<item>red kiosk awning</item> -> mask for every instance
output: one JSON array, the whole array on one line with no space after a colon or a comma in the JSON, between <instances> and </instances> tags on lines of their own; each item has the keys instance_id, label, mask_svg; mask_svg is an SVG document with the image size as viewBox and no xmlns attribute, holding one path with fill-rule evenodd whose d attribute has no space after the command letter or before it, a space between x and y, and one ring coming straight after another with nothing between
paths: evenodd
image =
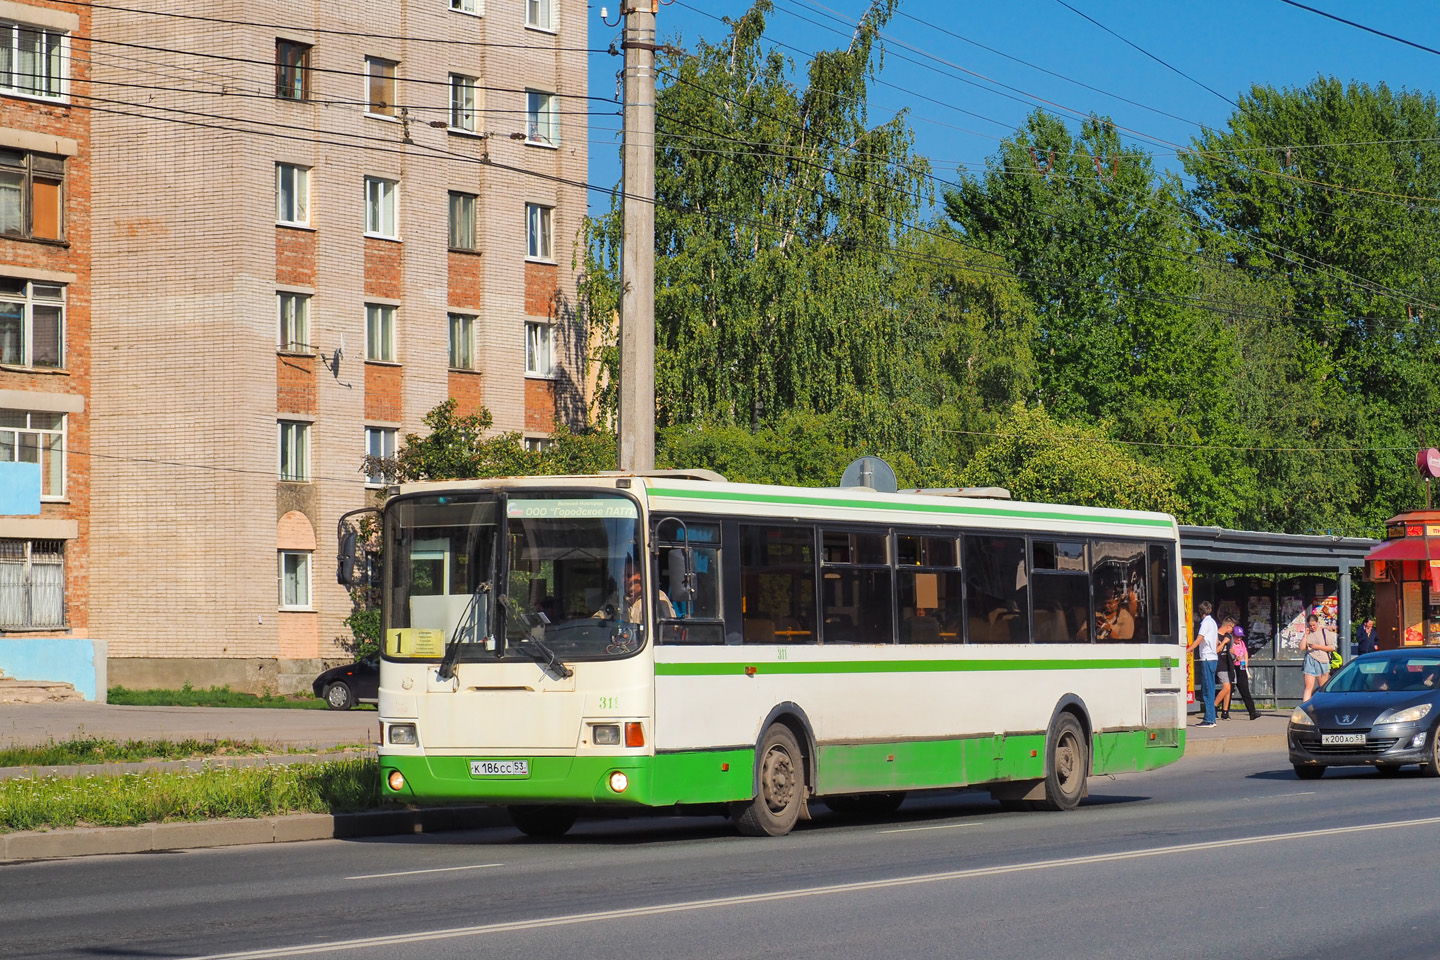
<instances>
[{"instance_id":1,"label":"red kiosk awning","mask_svg":"<svg viewBox=\"0 0 1440 960\"><path fill-rule=\"evenodd\" d=\"M1440 594L1440 538L1408 537L1380 544L1367 555L1365 561L1367 573L1372 580L1389 579L1384 567L1387 563L1417 562L1421 565L1420 578L1424 579L1428 575L1433 593ZM1425 564L1429 560L1428 571Z\"/></svg>"}]
</instances>

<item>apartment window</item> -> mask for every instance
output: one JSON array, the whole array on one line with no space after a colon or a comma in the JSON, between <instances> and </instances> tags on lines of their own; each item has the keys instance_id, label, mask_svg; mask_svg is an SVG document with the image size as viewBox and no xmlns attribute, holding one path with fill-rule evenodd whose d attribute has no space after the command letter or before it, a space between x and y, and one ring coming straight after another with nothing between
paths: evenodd
<instances>
[{"instance_id":1,"label":"apartment window","mask_svg":"<svg viewBox=\"0 0 1440 960\"><path fill-rule=\"evenodd\" d=\"M553 373L552 327L548 324L526 322L526 375L549 378Z\"/></svg>"},{"instance_id":2,"label":"apartment window","mask_svg":"<svg viewBox=\"0 0 1440 960\"><path fill-rule=\"evenodd\" d=\"M61 369L64 364L64 325L65 289L63 285L34 282L16 278L0 277L0 364Z\"/></svg>"},{"instance_id":3,"label":"apartment window","mask_svg":"<svg viewBox=\"0 0 1440 960\"><path fill-rule=\"evenodd\" d=\"M311 551L279 551L279 603L281 609L298 609L307 610L311 608Z\"/></svg>"},{"instance_id":4,"label":"apartment window","mask_svg":"<svg viewBox=\"0 0 1440 960\"><path fill-rule=\"evenodd\" d=\"M63 33L17 23L0 21L0 90L39 97L59 98L64 96L64 73L66 38Z\"/></svg>"},{"instance_id":5,"label":"apartment window","mask_svg":"<svg viewBox=\"0 0 1440 960\"><path fill-rule=\"evenodd\" d=\"M276 163L276 218L278 223L304 226L309 224L309 208L308 168L289 164Z\"/></svg>"},{"instance_id":6,"label":"apartment window","mask_svg":"<svg viewBox=\"0 0 1440 960\"><path fill-rule=\"evenodd\" d=\"M283 99L306 100L310 97L309 81L311 45L286 40L276 39L276 96Z\"/></svg>"},{"instance_id":7,"label":"apartment window","mask_svg":"<svg viewBox=\"0 0 1440 960\"><path fill-rule=\"evenodd\" d=\"M0 233L23 238L49 240L62 240L64 236L63 200L64 157L0 148Z\"/></svg>"},{"instance_id":8,"label":"apartment window","mask_svg":"<svg viewBox=\"0 0 1440 960\"><path fill-rule=\"evenodd\" d=\"M554 31L556 18L554 0L526 0L526 27L548 31Z\"/></svg>"},{"instance_id":9,"label":"apartment window","mask_svg":"<svg viewBox=\"0 0 1440 960\"><path fill-rule=\"evenodd\" d=\"M527 90L527 130L526 139L528 143L555 146L559 144L559 122L557 98L555 94Z\"/></svg>"},{"instance_id":10,"label":"apartment window","mask_svg":"<svg viewBox=\"0 0 1440 960\"><path fill-rule=\"evenodd\" d=\"M310 296L283 292L278 294L279 320L279 346L281 350L292 352L312 352L309 335Z\"/></svg>"},{"instance_id":11,"label":"apartment window","mask_svg":"<svg viewBox=\"0 0 1440 960\"><path fill-rule=\"evenodd\" d=\"M553 260L552 235L553 208L535 204L527 204L527 258L548 261Z\"/></svg>"},{"instance_id":12,"label":"apartment window","mask_svg":"<svg viewBox=\"0 0 1440 960\"><path fill-rule=\"evenodd\" d=\"M452 191L449 195L449 245L452 250L476 250L475 212L476 196Z\"/></svg>"},{"instance_id":13,"label":"apartment window","mask_svg":"<svg viewBox=\"0 0 1440 960\"><path fill-rule=\"evenodd\" d=\"M449 0L449 9L456 11L476 15L482 15L483 11L482 0Z\"/></svg>"},{"instance_id":14,"label":"apartment window","mask_svg":"<svg viewBox=\"0 0 1440 960\"><path fill-rule=\"evenodd\" d=\"M61 627L65 625L64 582L64 540L37 540L3 539L0 543L0 629Z\"/></svg>"},{"instance_id":15,"label":"apartment window","mask_svg":"<svg viewBox=\"0 0 1440 960\"><path fill-rule=\"evenodd\" d=\"M384 238L397 239L397 203L398 181L367 177L365 181L366 193L366 234Z\"/></svg>"},{"instance_id":16,"label":"apartment window","mask_svg":"<svg viewBox=\"0 0 1440 960\"><path fill-rule=\"evenodd\" d=\"M280 477L281 481L305 482L310 480L309 462L310 458L310 424L305 422L279 421L279 447Z\"/></svg>"},{"instance_id":17,"label":"apartment window","mask_svg":"<svg viewBox=\"0 0 1440 960\"><path fill-rule=\"evenodd\" d=\"M366 58L367 102L367 112L373 115L395 117L396 63L376 58Z\"/></svg>"},{"instance_id":18,"label":"apartment window","mask_svg":"<svg viewBox=\"0 0 1440 960\"><path fill-rule=\"evenodd\" d=\"M365 431L367 456L366 461L367 485L376 486L383 485L391 479L387 472L387 466L395 458L397 430L391 428L366 427Z\"/></svg>"},{"instance_id":19,"label":"apartment window","mask_svg":"<svg viewBox=\"0 0 1440 960\"><path fill-rule=\"evenodd\" d=\"M451 313L449 317L449 367L456 369L474 369L474 316Z\"/></svg>"},{"instance_id":20,"label":"apartment window","mask_svg":"<svg viewBox=\"0 0 1440 960\"><path fill-rule=\"evenodd\" d=\"M65 437L66 417L65 413L6 409L0 409L0 462L34 463L41 467L41 499L60 500L65 496Z\"/></svg>"},{"instance_id":21,"label":"apartment window","mask_svg":"<svg viewBox=\"0 0 1440 960\"><path fill-rule=\"evenodd\" d=\"M553 445L553 441L547 437L523 437L523 447L525 451L533 453L544 453Z\"/></svg>"},{"instance_id":22,"label":"apartment window","mask_svg":"<svg viewBox=\"0 0 1440 960\"><path fill-rule=\"evenodd\" d=\"M395 321L396 309L393 305L366 305L366 359L372 361L395 362Z\"/></svg>"},{"instance_id":23,"label":"apartment window","mask_svg":"<svg viewBox=\"0 0 1440 960\"><path fill-rule=\"evenodd\" d=\"M476 112L476 79L451 73L450 78L450 112L449 125L451 129L474 133L477 129Z\"/></svg>"}]
</instances>

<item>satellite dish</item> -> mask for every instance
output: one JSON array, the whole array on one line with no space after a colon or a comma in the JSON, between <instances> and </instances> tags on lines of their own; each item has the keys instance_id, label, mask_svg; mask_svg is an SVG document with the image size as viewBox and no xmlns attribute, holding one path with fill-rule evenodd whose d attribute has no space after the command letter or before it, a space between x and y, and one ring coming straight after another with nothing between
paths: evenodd
<instances>
[{"instance_id":1,"label":"satellite dish","mask_svg":"<svg viewBox=\"0 0 1440 960\"><path fill-rule=\"evenodd\" d=\"M894 493L898 488L895 472L887 462L880 458L871 456L863 456L851 462L844 471L840 483L840 488L865 487L879 492Z\"/></svg>"}]
</instances>

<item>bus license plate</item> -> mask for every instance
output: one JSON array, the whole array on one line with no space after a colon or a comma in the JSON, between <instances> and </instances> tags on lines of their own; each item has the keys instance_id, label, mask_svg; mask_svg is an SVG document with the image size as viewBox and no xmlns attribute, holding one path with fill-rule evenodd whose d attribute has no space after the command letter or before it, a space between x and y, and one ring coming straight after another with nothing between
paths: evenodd
<instances>
[{"instance_id":1,"label":"bus license plate","mask_svg":"<svg viewBox=\"0 0 1440 960\"><path fill-rule=\"evenodd\" d=\"M1322 734L1321 741L1322 745L1364 745L1366 742L1366 734L1357 733L1355 734Z\"/></svg>"},{"instance_id":2,"label":"bus license plate","mask_svg":"<svg viewBox=\"0 0 1440 960\"><path fill-rule=\"evenodd\" d=\"M529 776L528 760L478 760L469 762L471 775L475 777L494 776Z\"/></svg>"}]
</instances>

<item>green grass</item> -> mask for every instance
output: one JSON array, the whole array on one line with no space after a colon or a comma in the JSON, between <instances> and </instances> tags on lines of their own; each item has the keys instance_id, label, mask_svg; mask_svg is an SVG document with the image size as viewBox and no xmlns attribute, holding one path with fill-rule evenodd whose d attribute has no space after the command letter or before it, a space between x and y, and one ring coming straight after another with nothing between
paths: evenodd
<instances>
[{"instance_id":1,"label":"green grass","mask_svg":"<svg viewBox=\"0 0 1440 960\"><path fill-rule=\"evenodd\" d=\"M16 778L0 780L0 832L86 826L128 826L160 822L266 817L294 813L337 813L372 809L394 803L380 799L378 762L371 758L314 764L276 765L241 767L210 767L188 772L149 772L111 776Z\"/></svg>"},{"instance_id":2,"label":"green grass","mask_svg":"<svg viewBox=\"0 0 1440 960\"><path fill-rule=\"evenodd\" d=\"M181 760L208 757L279 753L285 750L257 740L239 741L225 739L211 740L134 740L120 741L95 738L78 738L58 742L54 741L38 746L0 748L0 767L37 766L60 766L153 760Z\"/></svg>"},{"instance_id":3,"label":"green grass","mask_svg":"<svg viewBox=\"0 0 1440 960\"><path fill-rule=\"evenodd\" d=\"M211 687L207 690L195 689L187 683L179 690L133 690L118 686L108 688L107 699L110 704L138 706L247 707L305 709L326 709L326 703L310 694L283 696L266 694L258 695L233 691L227 686Z\"/></svg>"}]
</instances>

